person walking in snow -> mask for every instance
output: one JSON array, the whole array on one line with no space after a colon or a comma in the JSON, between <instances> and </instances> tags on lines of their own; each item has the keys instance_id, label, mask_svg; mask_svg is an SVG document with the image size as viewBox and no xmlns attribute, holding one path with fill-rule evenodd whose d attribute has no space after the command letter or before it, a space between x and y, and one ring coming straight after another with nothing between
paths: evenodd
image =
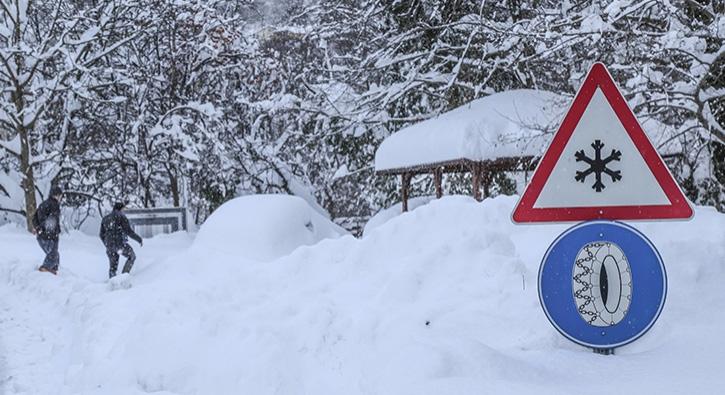
<instances>
[{"instance_id":1,"label":"person walking in snow","mask_svg":"<svg viewBox=\"0 0 725 395\"><path fill-rule=\"evenodd\" d=\"M50 189L50 197L39 206L32 218L33 233L37 236L37 240L40 246L46 255L43 263L38 270L44 272L49 272L53 274L57 274L60 259L58 250L60 230L60 203L63 192L59 187L55 186Z\"/></svg>"},{"instance_id":2,"label":"person walking in snow","mask_svg":"<svg viewBox=\"0 0 725 395\"><path fill-rule=\"evenodd\" d=\"M143 241L141 237L133 231L126 216L122 211L125 207L125 203L115 203L113 209L113 211L102 219L100 233L100 237L105 246L110 265L109 272L109 278L113 278L117 274L117 270L119 261L119 251L127 259L122 271L122 273L129 273L135 261L136 256L133 249L128 243L129 236L143 246Z\"/></svg>"}]
</instances>

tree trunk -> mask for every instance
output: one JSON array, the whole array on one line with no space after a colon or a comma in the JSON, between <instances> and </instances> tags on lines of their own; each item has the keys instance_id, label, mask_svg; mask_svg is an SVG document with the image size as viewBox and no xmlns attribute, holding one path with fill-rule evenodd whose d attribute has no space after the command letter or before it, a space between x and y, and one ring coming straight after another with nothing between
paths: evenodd
<instances>
[{"instance_id":1,"label":"tree trunk","mask_svg":"<svg viewBox=\"0 0 725 395\"><path fill-rule=\"evenodd\" d=\"M180 199L179 184L178 177L172 172L174 171L169 170L170 187L172 195L173 203L173 207L180 207Z\"/></svg>"},{"instance_id":2,"label":"tree trunk","mask_svg":"<svg viewBox=\"0 0 725 395\"><path fill-rule=\"evenodd\" d=\"M145 178L139 174L140 185L143 190L143 195L142 202L143 208L147 208L156 207L152 197L151 190L151 184L150 175Z\"/></svg>"},{"instance_id":3,"label":"tree trunk","mask_svg":"<svg viewBox=\"0 0 725 395\"><path fill-rule=\"evenodd\" d=\"M144 189L144 208L156 207L155 206L154 201L153 201L151 193L150 180L146 179L143 185Z\"/></svg>"},{"instance_id":4,"label":"tree trunk","mask_svg":"<svg viewBox=\"0 0 725 395\"><path fill-rule=\"evenodd\" d=\"M33 231L32 219L35 213L37 206L35 191L36 191L32 161L31 140L30 136L33 126L26 126L25 121L25 105L24 88L16 76L12 81L14 88L11 95L18 119L15 123L15 128L18 134L20 142L20 171L22 176L21 187L24 193L26 217L26 225L29 232ZM18 71L23 70L24 58L19 52L14 57L14 61ZM14 34L14 43L20 43L21 39L20 24L16 22ZM18 15L15 16L19 18L19 6L17 7Z\"/></svg>"},{"instance_id":5,"label":"tree trunk","mask_svg":"<svg viewBox=\"0 0 725 395\"><path fill-rule=\"evenodd\" d=\"M20 168L23 179L21 181L21 186L24 192L26 217L26 224L28 231L32 232L33 228L32 222L32 218L36 210L37 205L35 191L36 190L33 169L31 161L29 137L29 131L26 129L21 127L18 131L20 138L21 147L20 158Z\"/></svg>"}]
</instances>

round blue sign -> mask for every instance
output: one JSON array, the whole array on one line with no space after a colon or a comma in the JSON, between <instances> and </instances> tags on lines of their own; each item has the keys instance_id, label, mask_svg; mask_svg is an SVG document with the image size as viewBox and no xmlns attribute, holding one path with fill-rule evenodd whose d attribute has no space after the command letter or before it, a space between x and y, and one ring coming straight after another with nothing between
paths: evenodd
<instances>
[{"instance_id":1,"label":"round blue sign","mask_svg":"<svg viewBox=\"0 0 725 395\"><path fill-rule=\"evenodd\" d=\"M576 225L559 236L548 249L541 264L538 281L540 302L546 315L554 327L563 335L575 343L592 348L613 348L630 343L648 331L660 315L665 301L667 284L666 273L661 257L651 242L636 229L623 223L611 221L592 221Z\"/></svg>"}]
</instances>

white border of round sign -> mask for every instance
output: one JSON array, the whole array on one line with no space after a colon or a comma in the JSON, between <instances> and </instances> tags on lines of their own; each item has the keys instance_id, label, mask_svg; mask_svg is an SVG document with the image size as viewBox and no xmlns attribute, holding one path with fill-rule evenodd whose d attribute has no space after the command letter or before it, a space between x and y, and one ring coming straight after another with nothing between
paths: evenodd
<instances>
[{"instance_id":1,"label":"white border of round sign","mask_svg":"<svg viewBox=\"0 0 725 395\"><path fill-rule=\"evenodd\" d=\"M636 340L647 332L657 320L665 304L667 289L667 276L661 256L649 239L636 229L624 223L613 221L600 220L580 223L566 230L551 244L543 258L538 274L538 292L541 306L550 322L563 336L580 345L595 348L613 348L625 345ZM588 324L579 314L573 295L572 276L576 256L585 245L597 241L607 241L616 244L621 248L629 262L632 278L632 298L627 314L621 322L608 327L599 327Z\"/></svg>"}]
</instances>

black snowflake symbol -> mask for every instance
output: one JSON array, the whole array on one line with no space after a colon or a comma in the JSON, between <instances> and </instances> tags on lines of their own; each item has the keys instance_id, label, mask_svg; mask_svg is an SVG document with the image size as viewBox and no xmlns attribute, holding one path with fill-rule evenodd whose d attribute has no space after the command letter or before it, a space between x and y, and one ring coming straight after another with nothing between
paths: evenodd
<instances>
[{"instance_id":1,"label":"black snowflake symbol","mask_svg":"<svg viewBox=\"0 0 725 395\"><path fill-rule=\"evenodd\" d=\"M585 153L583 149L575 153L576 161L584 161L590 165L589 169L576 172L575 180L583 183L589 174L595 173L596 181L592 187L597 192L601 192L605 187L601 180L602 173L605 173L611 177L613 183L622 178L620 170L614 171L607 168L607 164L612 161L620 161L621 157L621 152L617 150L612 150L611 154L605 159L601 159L601 150L605 145L599 140L595 140L595 142L591 144L595 151L595 158L591 160Z\"/></svg>"}]
</instances>

